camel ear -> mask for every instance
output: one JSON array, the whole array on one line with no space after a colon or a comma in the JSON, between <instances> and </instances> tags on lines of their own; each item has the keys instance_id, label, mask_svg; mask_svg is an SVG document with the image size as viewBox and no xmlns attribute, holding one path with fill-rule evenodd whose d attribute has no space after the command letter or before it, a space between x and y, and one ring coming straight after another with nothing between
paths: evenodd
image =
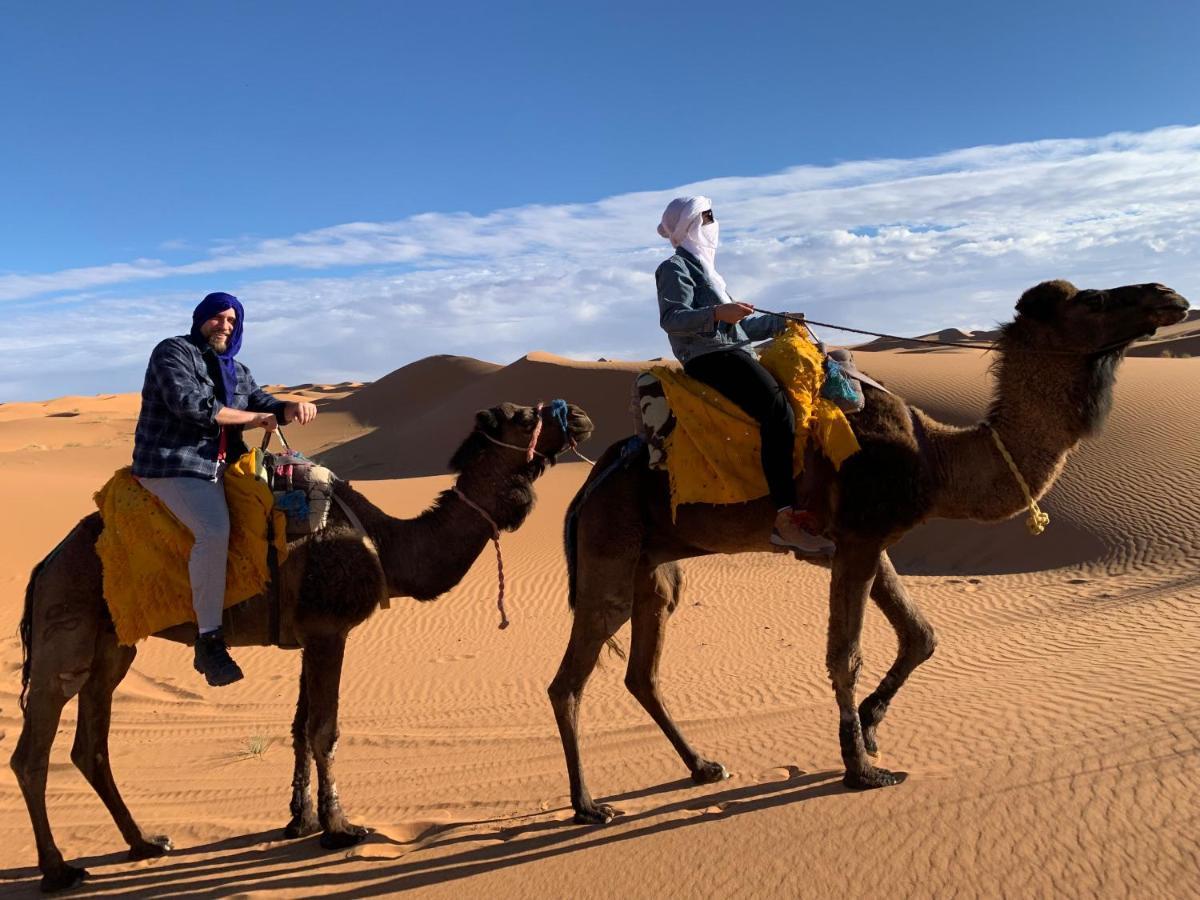
<instances>
[{"instance_id":1,"label":"camel ear","mask_svg":"<svg viewBox=\"0 0 1200 900\"><path fill-rule=\"evenodd\" d=\"M1016 306L1017 312L1031 318L1045 321L1053 318L1056 314L1059 306L1078 292L1074 285L1064 280L1054 280L1041 283L1023 293Z\"/></svg>"},{"instance_id":2,"label":"camel ear","mask_svg":"<svg viewBox=\"0 0 1200 900\"><path fill-rule=\"evenodd\" d=\"M500 419L495 409L491 409L481 410L476 413L476 428L486 433L494 436L498 434L501 424Z\"/></svg>"}]
</instances>

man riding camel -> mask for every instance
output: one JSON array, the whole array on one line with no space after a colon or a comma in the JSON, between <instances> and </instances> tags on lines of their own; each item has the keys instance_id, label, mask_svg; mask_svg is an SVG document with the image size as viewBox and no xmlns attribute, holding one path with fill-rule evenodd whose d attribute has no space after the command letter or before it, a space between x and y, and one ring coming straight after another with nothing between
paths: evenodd
<instances>
[{"instance_id":1,"label":"man riding camel","mask_svg":"<svg viewBox=\"0 0 1200 900\"><path fill-rule=\"evenodd\" d=\"M247 450L241 436L245 427L260 427L273 432L281 422L307 424L317 415L315 404L278 400L259 387L244 364L234 359L243 343L244 311L240 301L230 293L209 293L193 311L191 333L162 340L152 352L146 372L134 444L132 474L191 531L195 539L188 566L194 609L199 631L193 664L212 687L240 681L244 674L230 656L221 631L230 526L223 481L227 460L235 460Z\"/></svg>"},{"instance_id":2,"label":"man riding camel","mask_svg":"<svg viewBox=\"0 0 1200 900\"><path fill-rule=\"evenodd\" d=\"M794 412L783 388L758 360L750 344L779 335L787 325L783 317L755 311L753 305L733 300L714 264L720 229L707 197L683 197L672 200L663 213L657 232L673 244L676 253L659 266L656 273L661 326L667 333L671 347L687 374L717 390L758 422L761 430L761 462L771 498L777 510L770 543L812 555L830 555L834 544L815 532L816 526L797 501L793 469L795 434Z\"/></svg>"}]
</instances>

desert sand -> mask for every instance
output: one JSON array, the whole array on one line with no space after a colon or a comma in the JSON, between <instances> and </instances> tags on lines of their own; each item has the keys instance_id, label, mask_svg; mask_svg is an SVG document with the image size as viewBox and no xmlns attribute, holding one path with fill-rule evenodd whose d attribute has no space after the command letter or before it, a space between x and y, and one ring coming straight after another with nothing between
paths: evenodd
<instances>
[{"instance_id":1,"label":"desert sand","mask_svg":"<svg viewBox=\"0 0 1200 900\"><path fill-rule=\"evenodd\" d=\"M623 687L621 661L608 656L590 684L583 720L585 761L593 790L624 813L601 829L572 826L562 754L546 693L570 629L560 537L564 508L587 472L585 463L561 463L538 482L539 505L523 529L504 538L512 628L496 628L494 556L485 551L460 586L432 604L398 600L351 635L343 680L338 776L345 809L374 832L353 850L327 854L313 838L283 841L292 764L290 733L300 661L299 653L258 647L235 652L248 677L232 687L210 690L193 671L187 647L147 640L114 700L112 765L127 802L147 834L168 833L177 849L163 859L132 864L106 810L69 760L75 704L68 705L52 759L47 802L65 857L92 872L79 895L376 897L418 888L422 895L520 897L1196 896L1200 815L1200 362L1176 358L1197 345L1200 323L1193 318L1122 364L1113 414L1101 436L1082 445L1042 505L1053 519L1045 536L1031 538L1019 520L992 526L934 521L909 535L893 553L912 593L938 631L939 650L899 695L880 733L884 765L911 775L902 785L863 794L842 789L835 703L823 668L828 572L768 552L687 562L688 592L670 632L662 679L668 702L693 744L732 773L723 784L695 788L665 738ZM282 390L318 402L318 421L287 433L394 515L414 516L451 482L443 466L481 406L562 396L585 407L599 426L588 456L632 430L627 410L631 375L644 363L583 363L532 353L507 367L456 357L430 357L368 385L300 385ZM92 506L91 495L129 457L138 396L104 395L0 405L0 473L10 514L0 524L0 752L6 762L20 730L18 621L28 572ZM894 348L860 354L861 367L940 419L965 424L982 416L990 391L986 353ZM35 848L25 808L10 769L0 768L0 892L36 893ZM877 682L891 660L895 639L874 608L864 636L864 684Z\"/></svg>"}]
</instances>

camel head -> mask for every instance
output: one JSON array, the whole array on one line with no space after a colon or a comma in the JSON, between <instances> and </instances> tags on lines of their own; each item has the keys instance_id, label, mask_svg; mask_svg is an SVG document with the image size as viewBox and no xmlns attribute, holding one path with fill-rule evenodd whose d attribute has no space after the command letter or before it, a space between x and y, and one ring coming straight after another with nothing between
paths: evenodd
<instances>
[{"instance_id":1,"label":"camel head","mask_svg":"<svg viewBox=\"0 0 1200 900\"><path fill-rule=\"evenodd\" d=\"M1083 355L1121 352L1134 340L1152 335L1158 328L1184 320L1189 303L1172 289L1157 283L1124 286L1108 289L1078 289L1066 280L1046 281L1026 291L1017 303L1018 318L1005 331L1009 339L1017 338L1030 349L1052 349L1058 351L1076 351Z\"/></svg>"},{"instance_id":2,"label":"camel head","mask_svg":"<svg viewBox=\"0 0 1200 900\"><path fill-rule=\"evenodd\" d=\"M1101 289L1080 290L1065 280L1046 281L1026 291L1017 303L1017 318L1002 327L994 364L1000 388L991 414L1023 402L1042 403L1054 398L1055 419L1078 438L1094 434L1109 414L1117 367L1130 343L1139 338L1152 335L1158 328L1184 320L1189 304L1172 289L1156 283Z\"/></svg>"},{"instance_id":3,"label":"camel head","mask_svg":"<svg viewBox=\"0 0 1200 900\"><path fill-rule=\"evenodd\" d=\"M593 425L587 414L577 405L567 404L565 431L551 404L545 404L540 411L531 407L506 402L477 413L474 429L455 453L450 462L451 470L461 472L485 459L489 465L535 477L542 472L546 464L553 464L560 453L587 440L593 431ZM531 443L536 452L531 462L526 455Z\"/></svg>"}]
</instances>

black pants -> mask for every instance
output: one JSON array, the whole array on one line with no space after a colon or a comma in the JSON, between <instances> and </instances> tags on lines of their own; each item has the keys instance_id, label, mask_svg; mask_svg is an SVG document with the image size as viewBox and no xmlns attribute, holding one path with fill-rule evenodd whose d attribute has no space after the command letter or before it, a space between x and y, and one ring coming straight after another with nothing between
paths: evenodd
<instances>
[{"instance_id":1,"label":"black pants","mask_svg":"<svg viewBox=\"0 0 1200 900\"><path fill-rule=\"evenodd\" d=\"M713 387L757 421L761 432L761 460L771 499L777 509L795 505L796 495L793 477L793 456L795 441L795 422L791 405L784 390L770 373L749 353L739 350L711 352L684 363L686 374Z\"/></svg>"}]
</instances>

